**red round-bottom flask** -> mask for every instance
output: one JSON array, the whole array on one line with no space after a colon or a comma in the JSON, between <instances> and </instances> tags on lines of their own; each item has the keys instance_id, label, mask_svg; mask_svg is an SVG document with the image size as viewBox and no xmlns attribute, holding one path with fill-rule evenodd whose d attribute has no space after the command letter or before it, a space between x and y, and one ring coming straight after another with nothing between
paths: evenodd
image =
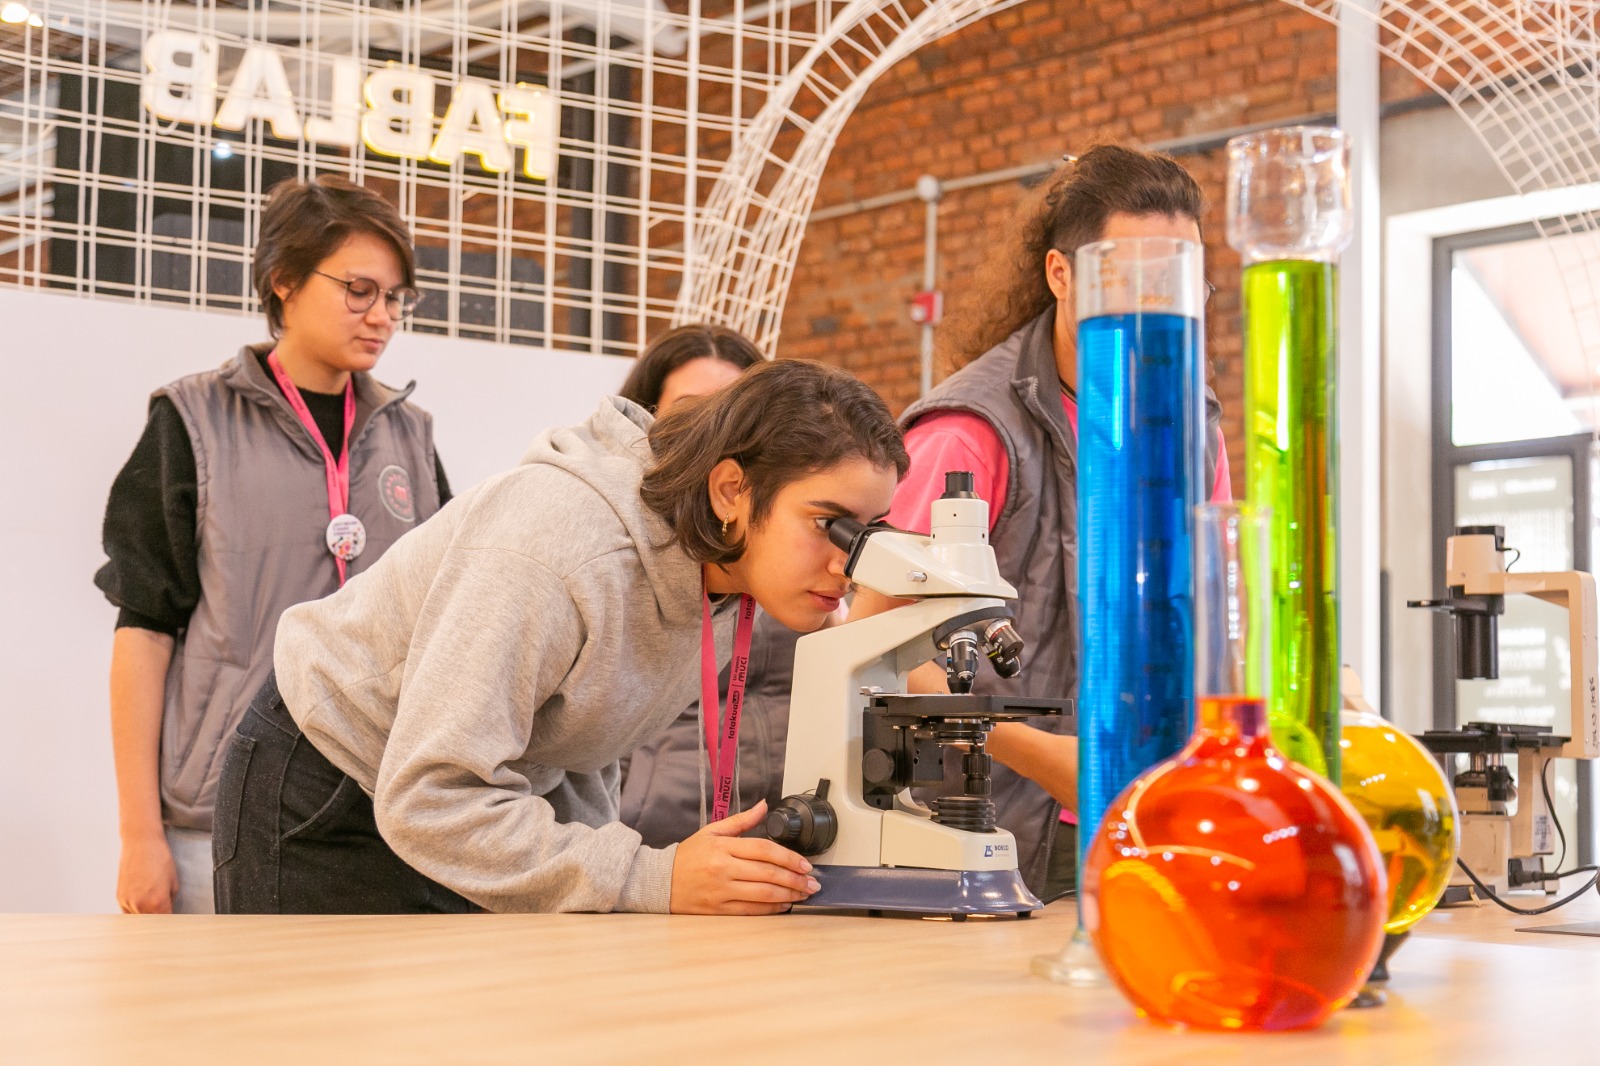
<instances>
[{"instance_id":1,"label":"red round-bottom flask","mask_svg":"<svg viewBox=\"0 0 1600 1066\"><path fill-rule=\"evenodd\" d=\"M1201 697L1194 734L1182 752L1142 774L1109 808L1090 848L1084 872L1083 921L1109 974L1142 1014L1162 1023L1217 1029L1296 1029L1316 1026L1358 994L1379 953L1387 907L1382 860L1370 831L1336 787L1273 749L1263 700L1243 697Z\"/></svg>"}]
</instances>

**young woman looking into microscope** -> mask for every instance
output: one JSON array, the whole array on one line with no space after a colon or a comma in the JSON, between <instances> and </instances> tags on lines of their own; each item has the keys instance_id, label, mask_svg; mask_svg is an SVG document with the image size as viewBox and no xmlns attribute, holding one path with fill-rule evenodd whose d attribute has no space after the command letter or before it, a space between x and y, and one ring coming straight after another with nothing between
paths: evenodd
<instances>
[{"instance_id":1,"label":"young woman looking into microscope","mask_svg":"<svg viewBox=\"0 0 1600 1066\"><path fill-rule=\"evenodd\" d=\"M659 735L650 739L623 761L619 819L639 832L645 844L660 848L686 839L713 818L718 766L708 759L702 700L696 699ZM737 766L730 792L731 810L750 809L765 797L771 805L781 797L796 632L758 611L754 623L748 675L735 751ZM756 344L732 329L708 323L683 325L657 336L639 356L618 394L663 417L684 399L709 394L766 361ZM719 679L719 708L725 706L732 673L725 668Z\"/></svg>"},{"instance_id":2,"label":"young woman looking into microscope","mask_svg":"<svg viewBox=\"0 0 1600 1066\"><path fill-rule=\"evenodd\" d=\"M274 670L231 742L219 789L216 841L218 909L225 912L635 911L752 914L779 912L817 890L807 860L769 841L739 837L764 819L764 804L708 826L679 845L655 850L617 820L616 760L669 724L729 656L745 597L797 632L821 627L848 589L843 555L827 538L827 523L846 514L868 522L884 515L909 461L891 415L877 394L843 371L785 360L757 367L706 399L682 403L657 422L630 402L609 398L586 424L543 434L521 466L468 491L335 596L288 610L278 630Z\"/></svg>"}]
</instances>

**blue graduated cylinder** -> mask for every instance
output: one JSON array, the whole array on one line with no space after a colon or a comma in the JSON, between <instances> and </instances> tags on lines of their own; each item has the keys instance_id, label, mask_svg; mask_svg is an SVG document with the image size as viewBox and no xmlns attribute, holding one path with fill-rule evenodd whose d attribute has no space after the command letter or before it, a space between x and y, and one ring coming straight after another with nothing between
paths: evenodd
<instances>
[{"instance_id":1,"label":"blue graduated cylinder","mask_svg":"<svg viewBox=\"0 0 1600 1066\"><path fill-rule=\"evenodd\" d=\"M1201 502L1205 447L1200 320L1178 314L1110 314L1082 320L1079 326L1079 601L1082 637L1079 703L1079 864L1112 800L1142 771L1179 751L1191 732L1194 652L1192 565L1193 509Z\"/></svg>"}]
</instances>

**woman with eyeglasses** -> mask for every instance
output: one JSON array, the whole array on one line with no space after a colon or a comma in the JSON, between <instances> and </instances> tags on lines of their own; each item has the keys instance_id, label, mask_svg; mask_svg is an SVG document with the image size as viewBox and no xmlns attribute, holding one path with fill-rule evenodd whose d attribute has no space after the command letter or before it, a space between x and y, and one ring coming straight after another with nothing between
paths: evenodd
<instances>
[{"instance_id":1,"label":"woman with eyeglasses","mask_svg":"<svg viewBox=\"0 0 1600 1066\"><path fill-rule=\"evenodd\" d=\"M1029 645L1021 675L1008 681L984 672L974 690L1016 696L1075 697L1078 683L1078 577L1076 461L1078 356L1073 268L1076 250L1097 240L1162 237L1201 242L1202 192L1193 178L1171 158L1111 144L1068 159L1023 204L1014 225L944 331L952 375L901 415L912 470L898 488L889 522L927 533L931 501L943 492L945 470L972 470L977 494L990 502L990 539L1005 577L1019 589L1017 628ZM1019 869L1034 891L1048 900L1073 887L1077 758L1076 739L1021 723L996 726L987 749L998 763L993 782L998 823L1017 836ZM1208 389L1206 475L1215 500L1232 498L1218 402ZM861 619L898 604L869 590L858 592L851 615ZM943 669L929 664L912 676L914 688L935 692L945 685Z\"/></svg>"},{"instance_id":2,"label":"woman with eyeglasses","mask_svg":"<svg viewBox=\"0 0 1600 1066\"><path fill-rule=\"evenodd\" d=\"M369 376L397 328L418 303L410 233L393 205L360 186L326 175L308 183L284 182L274 189L264 212L251 273L274 341L246 347L219 368L174 381L151 396L146 430L111 488L102 537L109 560L94 580L119 611L112 653L111 712L121 837L117 900L124 913L207 912L213 910L211 830L223 749L272 666L272 643L280 614L292 604L323 597L372 565L397 539L436 512L451 495L434 447L430 415L407 401L412 388L392 389Z\"/></svg>"}]
</instances>

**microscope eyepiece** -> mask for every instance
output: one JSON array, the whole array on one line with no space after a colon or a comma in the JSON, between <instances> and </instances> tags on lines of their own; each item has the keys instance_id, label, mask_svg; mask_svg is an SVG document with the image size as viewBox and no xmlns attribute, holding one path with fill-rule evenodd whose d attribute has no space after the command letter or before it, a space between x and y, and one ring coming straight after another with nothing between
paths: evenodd
<instances>
[{"instance_id":1,"label":"microscope eyepiece","mask_svg":"<svg viewBox=\"0 0 1600 1066\"><path fill-rule=\"evenodd\" d=\"M1489 535L1495 537L1495 551L1505 551L1505 527L1500 525L1461 525L1455 527L1455 536Z\"/></svg>"},{"instance_id":2,"label":"microscope eyepiece","mask_svg":"<svg viewBox=\"0 0 1600 1066\"><path fill-rule=\"evenodd\" d=\"M830 541L841 550L851 554L856 540L866 529L866 525L851 516L840 516L828 520L826 526Z\"/></svg>"},{"instance_id":3,"label":"microscope eyepiece","mask_svg":"<svg viewBox=\"0 0 1600 1066\"><path fill-rule=\"evenodd\" d=\"M941 499L964 498L976 498L974 473L967 471L947 471L945 475L945 489Z\"/></svg>"}]
</instances>

